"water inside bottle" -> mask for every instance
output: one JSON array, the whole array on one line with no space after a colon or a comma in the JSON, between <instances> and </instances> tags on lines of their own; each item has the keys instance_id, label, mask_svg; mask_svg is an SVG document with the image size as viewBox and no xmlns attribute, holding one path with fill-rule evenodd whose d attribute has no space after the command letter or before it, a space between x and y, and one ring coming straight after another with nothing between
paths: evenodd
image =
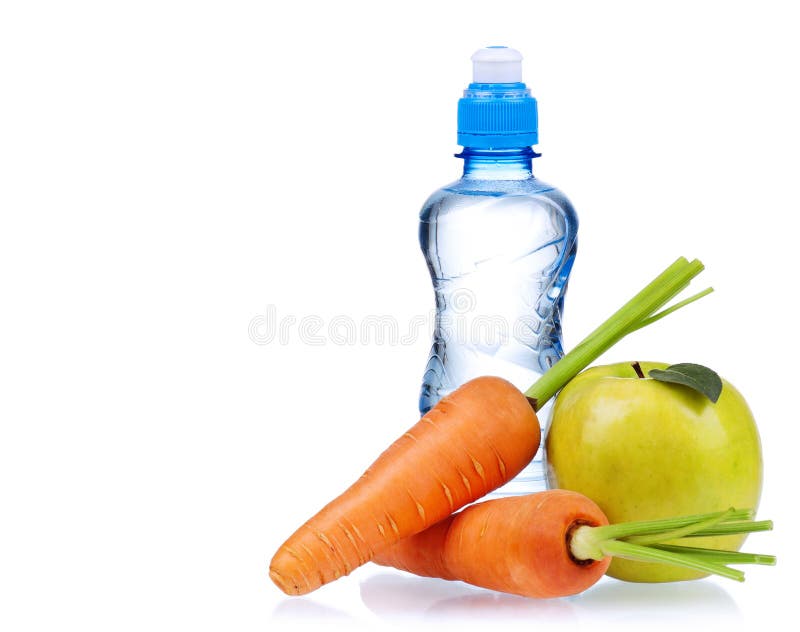
<instances>
[{"instance_id":1,"label":"water inside bottle","mask_svg":"<svg viewBox=\"0 0 800 632\"><path fill-rule=\"evenodd\" d=\"M577 218L569 202L559 191L531 177L525 180L481 182L462 180L433 194L421 213L420 241L433 280L437 310L433 344L423 379L419 410L426 413L438 400L468 380L483 375L498 375L524 391L562 356L561 319L564 292L576 249ZM542 448L534 460L518 477L493 493L497 495L528 493L546 488ZM545 406L539 413L540 423L545 424L551 407Z\"/></svg>"}]
</instances>

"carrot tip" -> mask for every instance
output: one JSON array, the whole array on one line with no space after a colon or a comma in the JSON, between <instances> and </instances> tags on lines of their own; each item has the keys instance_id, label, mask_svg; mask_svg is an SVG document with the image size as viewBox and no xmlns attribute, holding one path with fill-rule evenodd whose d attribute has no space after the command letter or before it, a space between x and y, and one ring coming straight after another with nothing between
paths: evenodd
<instances>
[{"instance_id":1,"label":"carrot tip","mask_svg":"<svg viewBox=\"0 0 800 632\"><path fill-rule=\"evenodd\" d=\"M299 594L299 586L291 586L280 573L273 569L270 569L269 572L270 579L285 593L289 595L295 594ZM293 588L294 590L290 589Z\"/></svg>"}]
</instances>

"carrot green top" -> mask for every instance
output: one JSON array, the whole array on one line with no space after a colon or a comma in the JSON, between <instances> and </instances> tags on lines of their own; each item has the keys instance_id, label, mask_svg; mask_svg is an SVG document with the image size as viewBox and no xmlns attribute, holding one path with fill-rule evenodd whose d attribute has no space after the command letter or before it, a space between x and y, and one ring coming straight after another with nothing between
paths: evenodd
<instances>
[{"instance_id":1,"label":"carrot green top","mask_svg":"<svg viewBox=\"0 0 800 632\"><path fill-rule=\"evenodd\" d=\"M676 310L710 293L711 287L661 311L657 311L689 285L690 281L704 269L703 263L696 259L690 262L684 257L680 257L562 358L524 393L537 411L576 375L627 334L653 323Z\"/></svg>"}]
</instances>

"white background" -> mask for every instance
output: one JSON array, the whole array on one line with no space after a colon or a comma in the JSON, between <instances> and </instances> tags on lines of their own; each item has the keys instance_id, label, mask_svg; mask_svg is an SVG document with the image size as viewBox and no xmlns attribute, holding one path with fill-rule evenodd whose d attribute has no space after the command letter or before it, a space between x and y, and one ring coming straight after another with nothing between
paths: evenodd
<instances>
[{"instance_id":1,"label":"white background","mask_svg":"<svg viewBox=\"0 0 800 632\"><path fill-rule=\"evenodd\" d=\"M139 2L4 2L0 12L0 626L9 631L73 626L88 630L278 630L325 620L339 627L440 627L443 621L525 629L592 628L704 622L711 627L768 622L794 598L798 483L796 343L798 114L796 21L787 2L400 2ZM765 486L759 515L776 520L776 531L751 538L749 549L779 554L778 567L749 569L745 585L717 579L667 586L639 586L608 580L576 598L538 602L368 567L305 598L287 599L267 579L267 560L291 531L362 472L380 450L416 420L418 387L429 343L427 330L405 344L358 339L349 344L310 344L294 326L285 343L254 344L249 325L273 305L279 318L392 315L402 327L433 307L430 280L417 244L417 212L429 192L459 176L455 137L455 103L470 77L469 55L479 47L501 42L524 52L524 77L540 102L540 144L534 173L567 192L581 216L580 249L567 299L564 340L568 349L677 255L702 258L708 269L694 287L715 286L712 296L620 344L602 360L694 361L712 366L744 392L760 424L765 458Z\"/></svg>"}]
</instances>

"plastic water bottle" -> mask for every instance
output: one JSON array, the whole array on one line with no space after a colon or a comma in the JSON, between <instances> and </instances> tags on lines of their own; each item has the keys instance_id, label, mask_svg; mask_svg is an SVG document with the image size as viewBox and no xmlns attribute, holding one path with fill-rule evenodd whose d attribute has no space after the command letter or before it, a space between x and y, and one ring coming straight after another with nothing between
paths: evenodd
<instances>
[{"instance_id":1,"label":"plastic water bottle","mask_svg":"<svg viewBox=\"0 0 800 632\"><path fill-rule=\"evenodd\" d=\"M488 374L503 377L524 391L563 355L561 324L565 291L576 251L577 215L564 193L532 176L532 159L538 156L531 147L538 142L537 102L521 79L521 53L508 47L488 47L473 54L473 80L458 103L458 143L464 150L456 156L464 160L463 177L431 194L420 214L420 242L432 278L437 304L433 343L423 379L419 411L426 413L442 397L474 377ZM546 488L542 450L519 476L498 490L493 495L529 493ZM539 413L540 422L547 422L550 408L546 405Z\"/></svg>"}]
</instances>

